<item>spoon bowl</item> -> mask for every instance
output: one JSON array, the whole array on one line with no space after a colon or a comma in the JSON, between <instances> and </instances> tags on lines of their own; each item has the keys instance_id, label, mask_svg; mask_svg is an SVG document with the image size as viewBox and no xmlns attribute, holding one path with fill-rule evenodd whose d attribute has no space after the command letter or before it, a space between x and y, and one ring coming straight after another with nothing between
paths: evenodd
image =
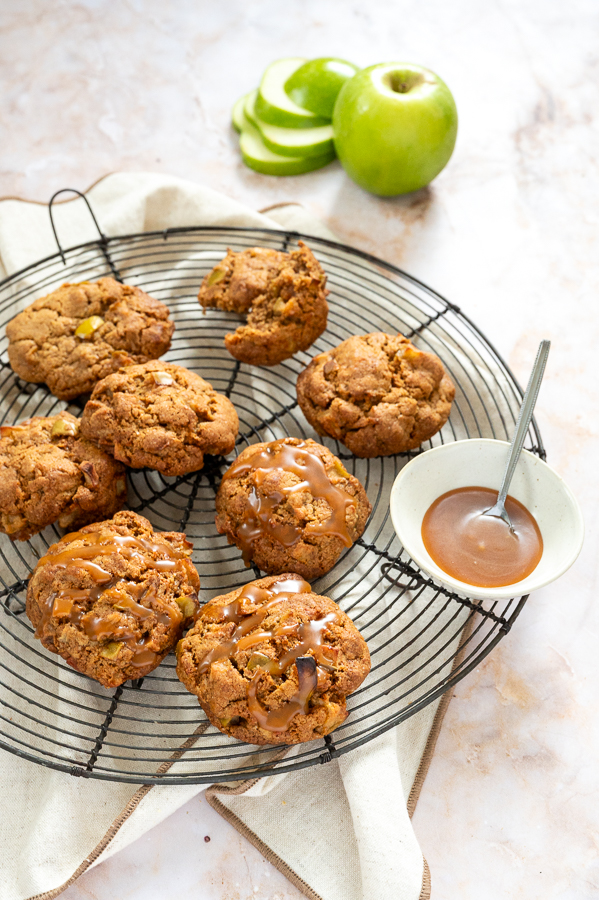
<instances>
[{"instance_id":1,"label":"spoon bowl","mask_svg":"<svg viewBox=\"0 0 599 900\"><path fill-rule=\"evenodd\" d=\"M478 599L502 599L530 593L560 577L575 561L583 545L584 527L581 512L575 497L558 474L539 458L526 450L522 451L517 462L510 488L510 495L521 502L536 519L543 539L543 553L537 566L527 577L512 585L492 588L476 587L456 579L444 572L429 555L422 540L422 521L427 510L436 499L448 491L461 487L476 486L496 488L504 470L510 446L507 442L489 439L470 439L440 446L421 454L407 464L398 475L391 490L390 509L394 528L402 545L419 567L437 582L457 593Z\"/></svg>"}]
</instances>

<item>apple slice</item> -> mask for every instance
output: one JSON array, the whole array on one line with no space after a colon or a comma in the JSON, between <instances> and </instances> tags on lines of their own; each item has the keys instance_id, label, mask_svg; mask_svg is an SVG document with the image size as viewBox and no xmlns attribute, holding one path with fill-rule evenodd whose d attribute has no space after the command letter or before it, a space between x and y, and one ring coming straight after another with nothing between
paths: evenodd
<instances>
[{"instance_id":1,"label":"apple slice","mask_svg":"<svg viewBox=\"0 0 599 900\"><path fill-rule=\"evenodd\" d=\"M246 94L237 100L233 107L231 117L233 127L239 134L243 130L244 124L244 106L246 101L250 94Z\"/></svg>"},{"instance_id":2,"label":"apple slice","mask_svg":"<svg viewBox=\"0 0 599 900\"><path fill-rule=\"evenodd\" d=\"M358 72L358 67L348 61L337 58L328 58L324 57L307 61L295 70L284 85L285 92L295 103L316 115L332 118L336 98L342 86Z\"/></svg>"},{"instance_id":3,"label":"apple slice","mask_svg":"<svg viewBox=\"0 0 599 900\"><path fill-rule=\"evenodd\" d=\"M256 101L256 112L262 122L277 126L292 128L309 128L329 124L331 119L318 116L298 105L286 94L284 86L294 72L308 60L304 58L286 58L274 62L268 66L263 75Z\"/></svg>"},{"instance_id":4,"label":"apple slice","mask_svg":"<svg viewBox=\"0 0 599 900\"><path fill-rule=\"evenodd\" d=\"M266 147L275 153L285 156L321 156L327 153L334 153L333 134L332 125L317 126L312 128L286 128L262 122L256 113L255 104L258 90L246 95L244 105L245 116L259 131Z\"/></svg>"},{"instance_id":5,"label":"apple slice","mask_svg":"<svg viewBox=\"0 0 599 900\"><path fill-rule=\"evenodd\" d=\"M243 160L249 168L264 174L283 176L295 175L313 171L326 165L335 158L334 150L319 156L285 156L272 152L264 143L259 131L244 117L240 139L240 148Z\"/></svg>"}]
</instances>

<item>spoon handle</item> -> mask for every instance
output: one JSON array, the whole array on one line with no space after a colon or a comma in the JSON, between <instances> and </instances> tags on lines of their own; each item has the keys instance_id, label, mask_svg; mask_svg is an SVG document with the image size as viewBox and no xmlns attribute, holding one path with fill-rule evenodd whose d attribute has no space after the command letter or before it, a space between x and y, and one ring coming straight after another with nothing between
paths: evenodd
<instances>
[{"instance_id":1,"label":"spoon handle","mask_svg":"<svg viewBox=\"0 0 599 900\"><path fill-rule=\"evenodd\" d=\"M501 487L498 498L498 503L504 504L517 462L521 452L534 410L545 368L550 348L550 340L543 340L540 344L520 411L510 449Z\"/></svg>"}]
</instances>

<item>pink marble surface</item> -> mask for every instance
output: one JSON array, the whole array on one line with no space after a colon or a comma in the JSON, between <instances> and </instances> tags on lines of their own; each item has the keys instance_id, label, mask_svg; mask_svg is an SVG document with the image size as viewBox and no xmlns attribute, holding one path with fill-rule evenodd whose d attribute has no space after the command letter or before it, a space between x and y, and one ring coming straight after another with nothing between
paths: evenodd
<instances>
[{"instance_id":1,"label":"pink marble surface","mask_svg":"<svg viewBox=\"0 0 599 900\"><path fill-rule=\"evenodd\" d=\"M109 170L165 171L206 184L256 208L296 199L325 220L342 239L402 266L453 300L486 332L524 382L540 338L551 338L553 346L537 415L551 462L580 498L588 531L585 549L575 567L558 583L532 596L510 636L456 689L413 823L432 871L434 900L493 900L506 897L581 900L599 895L597 772L599 729L597 677L597 515L598 503L596 353L599 342L597 225L599 221L599 8L594 0L477 3L473 0L406 0L360 4L339 0L278 3L264 0L166 4L154 0L4 3L0 11L0 51L2 153L0 196L15 195L44 201L60 186L84 188ZM242 166L228 119L232 102L255 85L266 62L281 55L341 55L361 65L393 59L421 62L438 71L453 90L460 113L460 131L453 161L429 189L395 200L377 200L353 186L336 163L314 174L281 180L257 175ZM134 845L86 875L64 893L65 900L167 900L187 896L218 900L300 897L299 893L203 802L193 801Z\"/></svg>"}]
</instances>

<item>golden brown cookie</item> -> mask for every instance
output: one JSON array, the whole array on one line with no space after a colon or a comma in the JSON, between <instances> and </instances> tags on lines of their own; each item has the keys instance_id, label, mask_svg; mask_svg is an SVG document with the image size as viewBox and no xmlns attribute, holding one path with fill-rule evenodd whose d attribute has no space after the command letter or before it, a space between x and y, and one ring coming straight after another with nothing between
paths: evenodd
<instances>
[{"instance_id":1,"label":"golden brown cookie","mask_svg":"<svg viewBox=\"0 0 599 900\"><path fill-rule=\"evenodd\" d=\"M51 546L35 568L28 585L26 611L36 629L35 634L47 649L62 656L73 668L93 678L106 687L115 687L127 680L143 677L153 670L174 646L198 609L199 576L190 559L192 545L183 534L154 532L149 521L133 512L119 512L111 520L94 524L69 535Z\"/></svg>"},{"instance_id":2,"label":"golden brown cookie","mask_svg":"<svg viewBox=\"0 0 599 900\"><path fill-rule=\"evenodd\" d=\"M325 273L308 247L299 240L299 249L288 253L257 247L238 252L228 250L227 255L204 279L197 297L204 308L214 307L247 315L247 321L233 333L225 335L225 345L230 354L242 362L258 365L272 366L309 347L326 328L328 311Z\"/></svg>"},{"instance_id":3,"label":"golden brown cookie","mask_svg":"<svg viewBox=\"0 0 599 900\"><path fill-rule=\"evenodd\" d=\"M98 383L85 407L81 421L82 434L117 458L133 468L149 467L172 477L201 469L204 464L204 454L228 454L234 447L239 425L236 411L228 398L216 392L208 382L183 367L161 361L151 361L141 365L128 366Z\"/></svg>"},{"instance_id":4,"label":"golden brown cookie","mask_svg":"<svg viewBox=\"0 0 599 900\"><path fill-rule=\"evenodd\" d=\"M297 379L298 402L306 418L319 434L328 435L345 444L351 452L360 457L386 456L413 449L439 431L448 419L455 389L437 356L418 349L400 334L393 336L382 333L374 333L349 338L333 349L315 357Z\"/></svg>"},{"instance_id":5,"label":"golden brown cookie","mask_svg":"<svg viewBox=\"0 0 599 900\"><path fill-rule=\"evenodd\" d=\"M225 474L216 497L216 528L241 549L246 565L251 561L263 571L274 574L292 570L311 580L324 574L332 568L344 549L351 546L363 533L371 508L366 493L358 480L347 472L340 461L328 449L314 441L287 438L272 442L255 444L245 448Z\"/></svg>"},{"instance_id":6,"label":"golden brown cookie","mask_svg":"<svg viewBox=\"0 0 599 900\"><path fill-rule=\"evenodd\" d=\"M366 643L352 621L330 598L313 593L309 584L297 575L288 573L254 581L244 587L213 599L202 608L193 627L177 646L177 674L187 689L197 697L210 722L222 732L243 741L256 744L293 744L324 737L347 718L346 697L358 688L370 670L370 657Z\"/></svg>"},{"instance_id":7,"label":"golden brown cookie","mask_svg":"<svg viewBox=\"0 0 599 900\"><path fill-rule=\"evenodd\" d=\"M25 540L55 521L63 528L71 528L109 517L122 507L126 497L126 477L124 467L103 451L80 435L78 419L66 412L53 416L28 419L15 426L0 426L0 530L15 540Z\"/></svg>"},{"instance_id":8,"label":"golden brown cookie","mask_svg":"<svg viewBox=\"0 0 599 900\"><path fill-rule=\"evenodd\" d=\"M99 380L123 366L158 358L168 350L174 328L166 306L136 287L122 284L111 278L102 278L95 282L65 284L50 294L37 300L7 324L6 333L9 340L8 353L10 364L17 375L29 382L46 383L51 392L61 399L68 400L90 391Z\"/></svg>"}]
</instances>

